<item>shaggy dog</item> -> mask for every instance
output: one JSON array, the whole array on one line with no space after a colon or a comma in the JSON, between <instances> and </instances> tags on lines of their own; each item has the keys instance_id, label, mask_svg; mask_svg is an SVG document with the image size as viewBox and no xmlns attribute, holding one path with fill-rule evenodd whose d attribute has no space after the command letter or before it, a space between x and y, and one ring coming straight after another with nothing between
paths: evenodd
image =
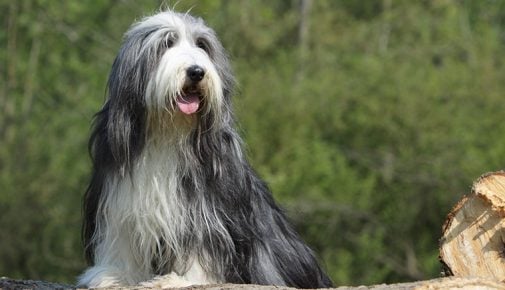
<instances>
[{"instance_id":1,"label":"shaggy dog","mask_svg":"<svg viewBox=\"0 0 505 290\"><path fill-rule=\"evenodd\" d=\"M331 286L331 281L318 265L313 253L295 232L282 211L276 204L268 188L250 166L243 153L241 140L234 127L231 99L234 80L226 54L215 33L199 18L171 11L164 11L134 24L125 34L124 41L114 62L109 76L106 102L96 116L90 142L93 170L92 178L85 195L83 232L87 258L91 266L79 278L79 285L94 287L121 285L132 285L151 280L147 285L178 286L215 283L246 283L283 285L307 288Z\"/></svg>"}]
</instances>

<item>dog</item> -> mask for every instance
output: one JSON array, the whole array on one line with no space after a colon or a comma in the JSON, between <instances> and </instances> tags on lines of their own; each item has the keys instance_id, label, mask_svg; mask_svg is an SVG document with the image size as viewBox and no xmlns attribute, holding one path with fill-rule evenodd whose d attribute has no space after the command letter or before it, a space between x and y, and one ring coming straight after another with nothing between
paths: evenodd
<instances>
[{"instance_id":1,"label":"dog","mask_svg":"<svg viewBox=\"0 0 505 290\"><path fill-rule=\"evenodd\" d=\"M121 47L113 63L107 85L107 97L102 109L95 116L89 146L93 169L91 180L84 197L83 237L86 257L90 266L78 279L78 286L101 287L146 284L168 287L221 283L233 283L283 285L304 288L329 287L333 284L318 263L312 250L301 240L272 196L267 186L249 164L243 152L241 139L235 128L231 99L235 82L227 55L215 32L200 18L168 10L146 18L132 25L126 33Z\"/></svg>"}]
</instances>

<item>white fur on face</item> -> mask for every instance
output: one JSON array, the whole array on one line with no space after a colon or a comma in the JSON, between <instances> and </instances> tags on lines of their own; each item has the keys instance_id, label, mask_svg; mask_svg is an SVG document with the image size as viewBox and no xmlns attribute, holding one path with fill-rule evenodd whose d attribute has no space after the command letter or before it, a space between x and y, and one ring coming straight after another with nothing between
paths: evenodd
<instances>
[{"instance_id":1,"label":"white fur on face","mask_svg":"<svg viewBox=\"0 0 505 290\"><path fill-rule=\"evenodd\" d=\"M161 59L157 70L153 78L148 85L146 97L146 104L155 108L165 108L168 104L172 104L181 93L187 78L186 71L190 66L197 65L203 68L205 72L204 78L201 82L204 97L210 106L207 110L219 110L223 99L221 82L216 70L211 61L203 50L195 47L185 40L179 40L177 45L167 50ZM175 108L169 107L173 110Z\"/></svg>"},{"instance_id":2,"label":"white fur on face","mask_svg":"<svg viewBox=\"0 0 505 290\"><path fill-rule=\"evenodd\" d=\"M161 53L157 68L153 73L148 83L145 96L146 100L146 104L149 109L159 112L165 110L172 112L177 111L174 106L176 99L180 96L187 81L187 69L192 66L196 65L200 67L206 72L203 80L199 83L204 101L208 103L205 113L212 111L216 114L219 115L223 100L223 90L221 80L216 68L207 52L197 46L198 38L205 37L206 33L203 32L194 27L190 26L181 19L172 15L157 15L157 17L139 25L137 29L141 29L145 26L155 23L163 27L152 35L146 43L146 47L159 45L159 41L166 41L170 42L170 47L167 47L165 51Z\"/></svg>"}]
</instances>

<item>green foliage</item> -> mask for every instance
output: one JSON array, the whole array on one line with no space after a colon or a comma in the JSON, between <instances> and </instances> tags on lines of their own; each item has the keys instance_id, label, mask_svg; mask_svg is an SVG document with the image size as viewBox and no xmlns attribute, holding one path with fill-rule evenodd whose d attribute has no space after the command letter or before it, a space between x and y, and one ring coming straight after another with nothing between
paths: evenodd
<instances>
[{"instance_id":1,"label":"green foliage","mask_svg":"<svg viewBox=\"0 0 505 290\"><path fill-rule=\"evenodd\" d=\"M179 1L175 9L202 16L217 32L229 50L239 82L235 103L240 129L246 143L251 162L271 187L276 197L287 209L301 235L313 246L337 285L393 282L436 277L440 269L437 258L440 228L448 211L481 173L501 169L505 158L505 125L500 120L505 107L502 94L505 89L505 1L377 1L313 1L307 16L302 17L300 1L188 1ZM81 199L89 177L90 166L86 146L92 115L101 107L108 72L124 32L132 22L159 9L164 2L116 1L0 1L0 169L0 276L73 282L77 274L85 267L80 240ZM301 36L301 26L308 28L306 39Z\"/></svg>"}]
</instances>

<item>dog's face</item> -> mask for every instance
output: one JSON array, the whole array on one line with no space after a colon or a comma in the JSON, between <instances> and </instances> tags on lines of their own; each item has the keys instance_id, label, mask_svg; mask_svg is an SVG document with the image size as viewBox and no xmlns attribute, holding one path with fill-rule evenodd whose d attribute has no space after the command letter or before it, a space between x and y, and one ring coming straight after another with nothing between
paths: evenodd
<instances>
[{"instance_id":1,"label":"dog's face","mask_svg":"<svg viewBox=\"0 0 505 290\"><path fill-rule=\"evenodd\" d=\"M145 110L144 115L148 119L160 120L160 116L170 116L172 120L176 118L196 119L211 116L211 123L215 124L223 116L223 110L227 109L233 83L233 77L224 51L213 30L206 26L202 20L189 15L166 11L144 19L133 25L125 35L125 39L118 55L113 65L109 81L109 102L128 107L129 111L141 108Z\"/></svg>"},{"instance_id":2,"label":"dog's face","mask_svg":"<svg viewBox=\"0 0 505 290\"><path fill-rule=\"evenodd\" d=\"M213 32L208 27L204 26L202 21L189 16L170 13L163 13L154 16L137 25L130 33L152 31L145 40L144 49L151 50L158 59L157 69L153 72L146 89L146 104L150 109L159 110L168 110L174 112L180 112L186 115L192 115L202 110L220 110L223 97L221 79L213 63L212 58L218 48L213 45L217 40Z\"/></svg>"}]
</instances>

